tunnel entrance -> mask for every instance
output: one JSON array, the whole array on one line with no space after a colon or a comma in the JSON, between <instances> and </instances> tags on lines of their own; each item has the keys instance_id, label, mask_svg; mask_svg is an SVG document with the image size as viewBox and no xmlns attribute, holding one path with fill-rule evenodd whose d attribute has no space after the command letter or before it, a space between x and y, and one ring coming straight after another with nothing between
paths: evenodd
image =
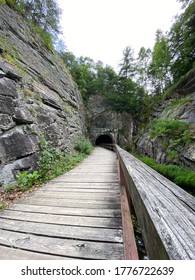
<instances>
[{"instance_id":1,"label":"tunnel entrance","mask_svg":"<svg viewBox=\"0 0 195 280\"><path fill-rule=\"evenodd\" d=\"M101 135L99 136L98 136L95 142L95 145L108 144L113 144L113 140L111 136L107 135Z\"/></svg>"}]
</instances>

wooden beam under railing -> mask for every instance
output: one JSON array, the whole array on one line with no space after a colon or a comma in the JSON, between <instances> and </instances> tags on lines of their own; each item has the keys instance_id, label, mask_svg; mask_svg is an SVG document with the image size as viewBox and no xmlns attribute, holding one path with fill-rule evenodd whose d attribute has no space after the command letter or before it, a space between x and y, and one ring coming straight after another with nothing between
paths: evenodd
<instances>
[{"instance_id":1,"label":"wooden beam under railing","mask_svg":"<svg viewBox=\"0 0 195 280\"><path fill-rule=\"evenodd\" d=\"M127 152L116 145L116 152L119 160L121 184L126 186L127 196L132 201L140 227L149 259L158 260L166 259L179 260L195 259L195 198L173 183L131 155Z\"/></svg>"}]
</instances>

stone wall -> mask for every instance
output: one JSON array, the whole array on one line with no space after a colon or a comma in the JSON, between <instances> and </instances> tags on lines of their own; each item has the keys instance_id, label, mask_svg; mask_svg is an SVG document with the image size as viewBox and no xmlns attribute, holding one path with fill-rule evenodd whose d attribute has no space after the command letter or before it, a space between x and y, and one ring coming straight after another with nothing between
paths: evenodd
<instances>
[{"instance_id":1,"label":"stone wall","mask_svg":"<svg viewBox=\"0 0 195 280\"><path fill-rule=\"evenodd\" d=\"M180 152L179 157L176 159L171 160L167 158L167 153L162 144L158 140L158 138L151 138L150 133L150 128L151 124L149 124L146 130L142 130L141 134L138 138L136 145L138 152L145 156L153 157L158 163L165 163L169 162L172 163L183 164L195 171L195 92L192 93L183 95L177 96L177 99L171 99L167 100L153 112L153 116L151 119L151 123L155 120L164 119L175 120L179 120L189 124L190 131L192 136L191 143L183 148Z\"/></svg>"},{"instance_id":2,"label":"stone wall","mask_svg":"<svg viewBox=\"0 0 195 280\"><path fill-rule=\"evenodd\" d=\"M19 13L15 12L5 5L0 5L0 111L0 186L11 184L15 179L17 174L25 170L33 170L36 166L39 155L39 141L42 136L53 146L65 151L71 151L74 147L74 145L78 136L85 133L85 116L82 98L64 65L60 58L53 52L44 47L42 40L38 35L33 32L32 28Z\"/></svg>"}]
</instances>

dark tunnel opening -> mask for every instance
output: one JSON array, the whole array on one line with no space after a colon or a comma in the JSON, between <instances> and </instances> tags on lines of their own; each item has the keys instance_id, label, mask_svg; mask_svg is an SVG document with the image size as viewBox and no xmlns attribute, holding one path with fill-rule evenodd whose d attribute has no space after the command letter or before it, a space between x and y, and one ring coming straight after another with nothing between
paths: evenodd
<instances>
[{"instance_id":1,"label":"dark tunnel opening","mask_svg":"<svg viewBox=\"0 0 195 280\"><path fill-rule=\"evenodd\" d=\"M107 135L101 135L99 136L98 136L96 140L95 145L108 144L113 144L113 140L111 136Z\"/></svg>"}]
</instances>

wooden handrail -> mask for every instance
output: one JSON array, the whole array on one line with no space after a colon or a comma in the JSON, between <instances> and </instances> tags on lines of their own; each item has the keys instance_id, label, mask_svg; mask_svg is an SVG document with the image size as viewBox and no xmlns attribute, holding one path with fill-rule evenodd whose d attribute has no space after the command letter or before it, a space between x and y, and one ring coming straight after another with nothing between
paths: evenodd
<instances>
[{"instance_id":1,"label":"wooden handrail","mask_svg":"<svg viewBox=\"0 0 195 280\"><path fill-rule=\"evenodd\" d=\"M126 186L127 194L132 201L141 230L146 249L149 257L149 259L159 260L164 259L181 260L188 259L195 259L195 198L173 183L131 155L127 152L116 145L116 152L119 160L121 184Z\"/></svg>"},{"instance_id":2,"label":"wooden handrail","mask_svg":"<svg viewBox=\"0 0 195 280\"><path fill-rule=\"evenodd\" d=\"M100 145L99 143L99 146L107 149L113 151L115 151L116 145L114 144L101 143Z\"/></svg>"}]
</instances>

